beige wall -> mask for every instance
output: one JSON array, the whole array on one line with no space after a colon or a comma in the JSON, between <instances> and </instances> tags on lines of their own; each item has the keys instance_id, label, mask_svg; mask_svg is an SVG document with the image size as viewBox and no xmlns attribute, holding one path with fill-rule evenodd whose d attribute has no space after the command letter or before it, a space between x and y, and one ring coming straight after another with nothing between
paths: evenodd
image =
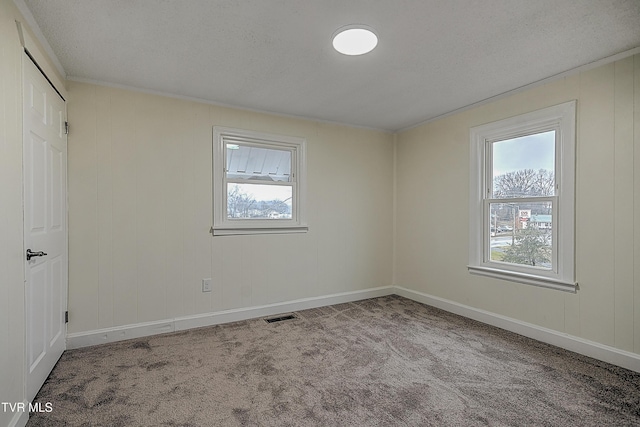
<instances>
[{"instance_id":1,"label":"beige wall","mask_svg":"<svg viewBox=\"0 0 640 427\"><path fill-rule=\"evenodd\" d=\"M22 202L22 63L23 52L15 21L21 21L26 36L32 44L34 38L14 4L9 0L0 0L0 402L21 402L25 399L24 376L25 354L24 269ZM32 51L42 62L42 66L50 71L54 68L47 62L40 45L29 45ZM16 420L14 413L0 409L0 427ZM60 75L51 74L54 80L60 81Z\"/></svg>"},{"instance_id":2,"label":"beige wall","mask_svg":"<svg viewBox=\"0 0 640 427\"><path fill-rule=\"evenodd\" d=\"M539 87L402 132L397 136L397 235L396 270L397 285L628 351L640 353L640 54L549 83ZM580 290L573 294L471 275L467 272L469 232L468 218L469 184L469 131L471 127L568 101L577 98L576 269Z\"/></svg>"},{"instance_id":3,"label":"beige wall","mask_svg":"<svg viewBox=\"0 0 640 427\"><path fill-rule=\"evenodd\" d=\"M405 287L640 354L640 56L631 57L397 134L395 166L393 162L393 136L385 133L231 109L81 83L69 83L69 117L72 125L69 142L70 268L69 301L70 333L390 285L392 276L392 230L393 168L396 172L396 284ZM469 275L466 269L468 248L469 127L563 102L578 99L577 218L577 275L581 289L576 295ZM308 140L309 234L211 237L211 126L220 125L304 137ZM0 0L0 365L0 402L15 402L24 400L24 289L22 231L21 49L14 20L24 21L10 0ZM215 292L202 294L200 280L212 276ZM0 425L7 425L14 415L0 411Z\"/></svg>"},{"instance_id":4,"label":"beige wall","mask_svg":"<svg viewBox=\"0 0 640 427\"><path fill-rule=\"evenodd\" d=\"M69 182L70 276L69 289L70 333L252 306L391 285L392 230L393 136L387 133L238 110L84 83L68 82L70 131L68 152ZM212 237L209 231L212 224L212 126L225 126L307 138L309 232L304 234ZM201 293L201 279L213 278L213 293Z\"/></svg>"}]
</instances>

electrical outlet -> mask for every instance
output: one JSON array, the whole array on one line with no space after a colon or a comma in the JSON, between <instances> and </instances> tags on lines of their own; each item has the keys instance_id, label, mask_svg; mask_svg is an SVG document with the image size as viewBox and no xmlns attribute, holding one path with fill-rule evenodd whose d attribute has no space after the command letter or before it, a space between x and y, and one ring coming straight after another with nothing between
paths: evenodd
<instances>
[{"instance_id":1,"label":"electrical outlet","mask_svg":"<svg viewBox=\"0 0 640 427\"><path fill-rule=\"evenodd\" d=\"M212 279L210 278L206 279L203 279L202 282L202 292L211 292L212 290Z\"/></svg>"}]
</instances>

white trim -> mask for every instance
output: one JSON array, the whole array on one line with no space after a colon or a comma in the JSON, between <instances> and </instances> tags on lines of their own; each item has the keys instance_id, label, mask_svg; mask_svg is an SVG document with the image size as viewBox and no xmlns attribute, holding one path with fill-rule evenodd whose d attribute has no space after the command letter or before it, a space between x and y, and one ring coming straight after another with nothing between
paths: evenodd
<instances>
[{"instance_id":1,"label":"white trim","mask_svg":"<svg viewBox=\"0 0 640 427\"><path fill-rule=\"evenodd\" d=\"M629 50L612 55L571 69L560 73L499 94L451 111L399 128L380 128L331 120L321 119L300 115L281 113L260 109L226 103L191 96L179 95L174 93L131 86L94 79L83 78L75 76L67 75L66 80L131 91L141 93L201 103L203 104L274 116L278 117L299 119L319 123L323 123L360 129L383 132L389 134L398 134L429 123L490 103L545 84L608 64L625 58L640 53L640 47L636 47Z\"/></svg>"},{"instance_id":2,"label":"white trim","mask_svg":"<svg viewBox=\"0 0 640 427\"><path fill-rule=\"evenodd\" d=\"M636 47L629 50L625 51L591 62L545 78L519 87L462 107L419 122L402 128L397 130L396 133L401 133L426 124L484 105L503 99L508 97L543 85L548 83L599 67L640 53L640 47Z\"/></svg>"},{"instance_id":3,"label":"white trim","mask_svg":"<svg viewBox=\"0 0 640 427\"><path fill-rule=\"evenodd\" d=\"M588 340L494 313L465 305L449 300L398 286L394 290L397 295L487 324L503 329L549 344L631 370L640 373L640 355Z\"/></svg>"},{"instance_id":4,"label":"white trim","mask_svg":"<svg viewBox=\"0 0 640 427\"><path fill-rule=\"evenodd\" d=\"M72 349L103 344L165 333L173 332L175 329L173 320L162 320L162 321L138 323L77 333L71 333L67 334L67 350Z\"/></svg>"},{"instance_id":5,"label":"white trim","mask_svg":"<svg viewBox=\"0 0 640 427\"><path fill-rule=\"evenodd\" d=\"M390 295L394 294L394 290L392 286L387 286L358 291L354 291L318 297L307 298L291 301L247 308L228 310L221 312L190 316L180 318L176 318L176 331L182 330L250 319L303 310L337 304Z\"/></svg>"},{"instance_id":6,"label":"white trim","mask_svg":"<svg viewBox=\"0 0 640 427\"><path fill-rule=\"evenodd\" d=\"M29 414L28 410L21 412L15 412L13 417L9 422L8 427L25 427L29 419ZM29 402L25 400L23 403L27 409L29 406Z\"/></svg>"},{"instance_id":7,"label":"white trim","mask_svg":"<svg viewBox=\"0 0 640 427\"><path fill-rule=\"evenodd\" d=\"M576 293L578 289L578 284L574 282L566 282L547 277L507 270L485 267L468 265L468 271L473 274L520 283L525 284L549 288L555 289L568 292Z\"/></svg>"},{"instance_id":8,"label":"white trim","mask_svg":"<svg viewBox=\"0 0 640 427\"><path fill-rule=\"evenodd\" d=\"M222 235L292 233L303 233L308 231L306 220L306 180L307 176L306 147L306 138L271 134L249 130L218 126L213 126L212 169L213 201L213 236ZM292 182L286 183L292 187L292 219L269 220L247 219L235 219L231 220L227 218L227 183L237 181L228 179L225 172L227 159L225 144L227 140L236 141L240 144L290 151L291 155L291 168ZM270 185L278 185L281 183L270 183ZM263 182L253 182L258 184Z\"/></svg>"},{"instance_id":9,"label":"white trim","mask_svg":"<svg viewBox=\"0 0 640 427\"><path fill-rule=\"evenodd\" d=\"M331 120L315 118L309 116L281 113L262 109L227 103L196 97L176 94L159 90L148 89L127 85L109 82L95 79L91 79L72 76L67 76L66 80L75 82L100 86L129 91L144 94L164 97L199 103L212 106L226 108L253 113L269 115L270 116L301 120L317 123L347 127L391 134L395 133L393 129L378 128L369 126L353 124Z\"/></svg>"},{"instance_id":10,"label":"white trim","mask_svg":"<svg viewBox=\"0 0 640 427\"><path fill-rule=\"evenodd\" d=\"M296 300L260 306L235 309L174 318L170 320L134 324L111 328L67 334L67 349L72 349L148 336L257 318L331 305L396 294L403 297L537 340L640 373L640 355L560 332L431 295L399 286L388 286Z\"/></svg>"},{"instance_id":11,"label":"white trim","mask_svg":"<svg viewBox=\"0 0 640 427\"><path fill-rule=\"evenodd\" d=\"M285 226L283 227L275 227L253 228L226 228L222 227L214 228L213 232L213 236L247 235L266 234L279 234L300 233L304 233L308 232L308 226Z\"/></svg>"},{"instance_id":12,"label":"white trim","mask_svg":"<svg viewBox=\"0 0 640 427\"><path fill-rule=\"evenodd\" d=\"M16 26L22 48L27 52L31 59L30 60L36 64L40 71L63 99L66 100L68 97L64 80L60 79L54 67L51 67L46 54L42 52L36 43L32 38L29 31L25 31L21 22L17 20L15 20Z\"/></svg>"},{"instance_id":13,"label":"white trim","mask_svg":"<svg viewBox=\"0 0 640 427\"><path fill-rule=\"evenodd\" d=\"M24 18L32 32L35 34L36 38L43 48L46 54L50 59L60 75L64 78L66 78L66 73L61 63L55 54L49 43L44 36L40 28L27 5L25 4L24 0L12 0Z\"/></svg>"},{"instance_id":14,"label":"white trim","mask_svg":"<svg viewBox=\"0 0 640 427\"><path fill-rule=\"evenodd\" d=\"M155 335L159 334L244 320L336 304L389 295L394 294L394 288L390 286L362 290L296 300L266 305L227 310L219 312L200 314L159 321L133 324L110 328L67 334L67 349L72 349Z\"/></svg>"},{"instance_id":15,"label":"white trim","mask_svg":"<svg viewBox=\"0 0 640 427\"><path fill-rule=\"evenodd\" d=\"M575 216L575 190L576 100L571 101L470 128L469 223L469 273L483 274L517 282L556 289L567 284L573 284L571 291L575 291L575 232L574 228ZM495 199L486 194L491 191L491 145L494 141L542 132L553 129L556 133L554 173L557 187L555 193L553 239L553 270L543 270L535 267L491 261L487 253L489 249L489 241L487 215L488 204L501 200L509 201L511 199ZM543 201L553 199L548 197L538 197L534 199ZM523 201L532 201L534 197L526 197Z\"/></svg>"}]
</instances>

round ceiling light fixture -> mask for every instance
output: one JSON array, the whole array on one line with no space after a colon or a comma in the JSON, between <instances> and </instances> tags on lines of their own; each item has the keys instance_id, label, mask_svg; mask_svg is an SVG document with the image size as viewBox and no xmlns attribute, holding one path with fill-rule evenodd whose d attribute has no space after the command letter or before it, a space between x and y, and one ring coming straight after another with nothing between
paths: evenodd
<instances>
[{"instance_id":1,"label":"round ceiling light fixture","mask_svg":"<svg viewBox=\"0 0 640 427\"><path fill-rule=\"evenodd\" d=\"M366 54L371 51L377 46L378 38L373 29L365 25L354 25L356 24L342 27L333 34L333 47L340 53L353 56Z\"/></svg>"}]
</instances>

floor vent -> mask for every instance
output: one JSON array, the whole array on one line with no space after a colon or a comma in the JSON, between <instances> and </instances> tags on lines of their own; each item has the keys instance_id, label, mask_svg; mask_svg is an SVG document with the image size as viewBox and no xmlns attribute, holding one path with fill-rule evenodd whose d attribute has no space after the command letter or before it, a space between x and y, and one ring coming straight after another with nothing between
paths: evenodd
<instances>
[{"instance_id":1,"label":"floor vent","mask_svg":"<svg viewBox=\"0 0 640 427\"><path fill-rule=\"evenodd\" d=\"M264 319L267 323L271 323L283 321L287 320L296 319L297 317L293 314L288 314L284 315L280 315Z\"/></svg>"}]
</instances>

